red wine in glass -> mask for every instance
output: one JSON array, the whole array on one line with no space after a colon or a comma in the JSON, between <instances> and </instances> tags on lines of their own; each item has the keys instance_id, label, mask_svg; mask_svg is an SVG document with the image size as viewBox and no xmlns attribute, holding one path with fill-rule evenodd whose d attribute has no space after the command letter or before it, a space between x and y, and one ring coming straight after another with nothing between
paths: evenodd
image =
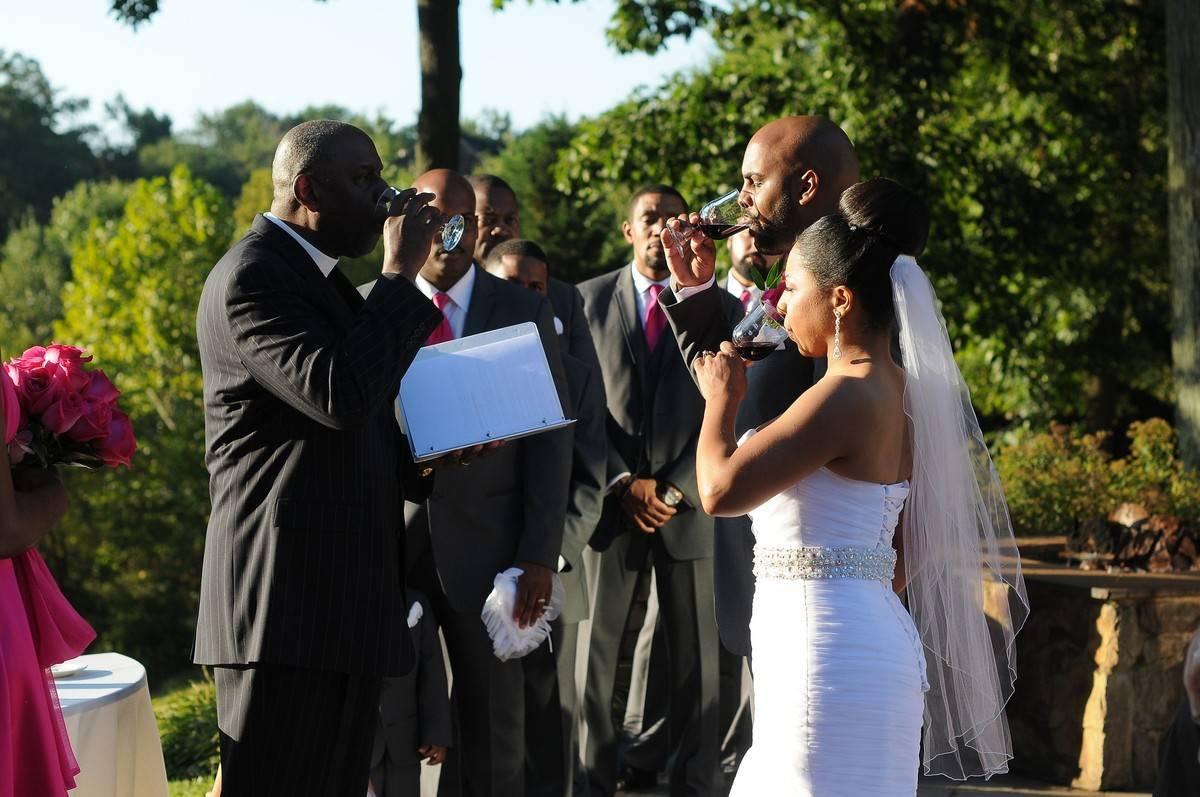
<instances>
[{"instance_id":1,"label":"red wine in glass","mask_svg":"<svg viewBox=\"0 0 1200 797\"><path fill-rule=\"evenodd\" d=\"M774 342L753 341L742 343L734 343L734 351L743 359L753 361L758 361L764 359L772 352L776 350L778 344Z\"/></svg>"},{"instance_id":2,"label":"red wine in glass","mask_svg":"<svg viewBox=\"0 0 1200 797\"><path fill-rule=\"evenodd\" d=\"M707 237L713 240L723 240L739 233L749 227L748 223L702 223L697 226Z\"/></svg>"}]
</instances>

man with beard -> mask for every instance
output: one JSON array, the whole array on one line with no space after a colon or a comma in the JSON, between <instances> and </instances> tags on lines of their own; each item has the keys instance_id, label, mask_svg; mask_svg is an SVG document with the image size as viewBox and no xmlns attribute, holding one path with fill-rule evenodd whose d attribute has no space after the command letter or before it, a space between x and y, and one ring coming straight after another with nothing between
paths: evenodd
<instances>
[{"instance_id":1,"label":"man with beard","mask_svg":"<svg viewBox=\"0 0 1200 797\"><path fill-rule=\"evenodd\" d=\"M672 795L712 795L717 763L717 644L712 599L713 520L699 509L695 470L696 445L704 404L682 358L667 334L660 296L669 296L669 276L662 241L666 220L687 211L683 197L670 186L650 185L635 192L622 231L633 248L633 261L627 266L581 284L584 308L598 353L608 403L608 493L592 546L603 551L592 620L585 704L588 733L585 756L593 793L611 795L617 783L617 734L611 711L620 645L637 587L654 572L671 677L667 740L675 753L670 777ZM715 305L730 321L740 315L740 304L722 291Z\"/></svg>"},{"instance_id":2,"label":"man with beard","mask_svg":"<svg viewBox=\"0 0 1200 797\"><path fill-rule=\"evenodd\" d=\"M798 234L821 217L837 211L840 194L859 179L859 163L851 141L835 123L818 116L794 116L772 121L755 133L744 152L741 202L750 220L749 234L758 253L772 257L786 256ZM719 298L727 292L714 289L715 245L696 229L685 252L669 247L667 257L675 291L664 295L662 303L688 364L701 350L717 351L733 329L720 307ZM749 625L754 588L752 569L753 538L746 518L719 519L715 560L718 626L724 647L737 655L751 655ZM814 361L800 355L791 341L747 370L748 389L735 421L738 435L781 414L817 377Z\"/></svg>"}]
</instances>

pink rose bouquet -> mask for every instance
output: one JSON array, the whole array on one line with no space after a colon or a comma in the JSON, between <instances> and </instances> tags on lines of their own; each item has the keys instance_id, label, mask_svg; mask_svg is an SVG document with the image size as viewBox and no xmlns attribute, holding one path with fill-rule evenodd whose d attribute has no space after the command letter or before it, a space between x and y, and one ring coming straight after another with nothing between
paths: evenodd
<instances>
[{"instance_id":1,"label":"pink rose bouquet","mask_svg":"<svg viewBox=\"0 0 1200 797\"><path fill-rule=\"evenodd\" d=\"M92 358L77 347L54 344L47 347L34 347L3 365L5 429L17 429L8 446L10 463L41 467L72 465L87 468L130 466L137 445L129 417L118 408L119 391L101 370L88 368Z\"/></svg>"}]
</instances>

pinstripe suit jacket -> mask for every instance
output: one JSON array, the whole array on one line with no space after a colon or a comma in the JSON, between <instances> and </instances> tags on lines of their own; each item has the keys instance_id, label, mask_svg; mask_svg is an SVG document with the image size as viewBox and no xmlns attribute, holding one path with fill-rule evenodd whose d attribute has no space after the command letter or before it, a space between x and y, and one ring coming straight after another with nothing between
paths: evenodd
<instances>
[{"instance_id":1,"label":"pinstripe suit jacket","mask_svg":"<svg viewBox=\"0 0 1200 797\"><path fill-rule=\"evenodd\" d=\"M408 630L394 620L406 614L402 575L402 495L396 474L403 473L409 489L421 488L392 415L392 402L405 370L441 315L406 278L384 279L365 303L337 269L327 279L293 238L259 215L248 233L216 265L206 281L198 311L197 328L204 380L206 451L212 509L207 531L194 661L211 665L270 663L359 674L403 674L412 662Z\"/></svg>"}]
</instances>

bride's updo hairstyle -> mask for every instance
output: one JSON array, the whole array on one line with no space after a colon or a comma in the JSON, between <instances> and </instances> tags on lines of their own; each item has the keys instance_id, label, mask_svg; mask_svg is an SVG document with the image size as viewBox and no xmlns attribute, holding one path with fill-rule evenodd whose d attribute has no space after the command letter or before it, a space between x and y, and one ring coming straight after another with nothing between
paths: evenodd
<instances>
[{"instance_id":1,"label":"bride's updo hairstyle","mask_svg":"<svg viewBox=\"0 0 1200 797\"><path fill-rule=\"evenodd\" d=\"M894 316L890 270L895 258L904 253L916 257L923 251L929 234L929 215L926 206L914 193L892 180L885 178L876 178L850 186L841 196L838 212L821 218L800 235L795 246L804 268L811 271L818 286L827 291L843 284L852 290L865 311L867 329L874 331L887 329L893 324Z\"/></svg>"}]
</instances>

